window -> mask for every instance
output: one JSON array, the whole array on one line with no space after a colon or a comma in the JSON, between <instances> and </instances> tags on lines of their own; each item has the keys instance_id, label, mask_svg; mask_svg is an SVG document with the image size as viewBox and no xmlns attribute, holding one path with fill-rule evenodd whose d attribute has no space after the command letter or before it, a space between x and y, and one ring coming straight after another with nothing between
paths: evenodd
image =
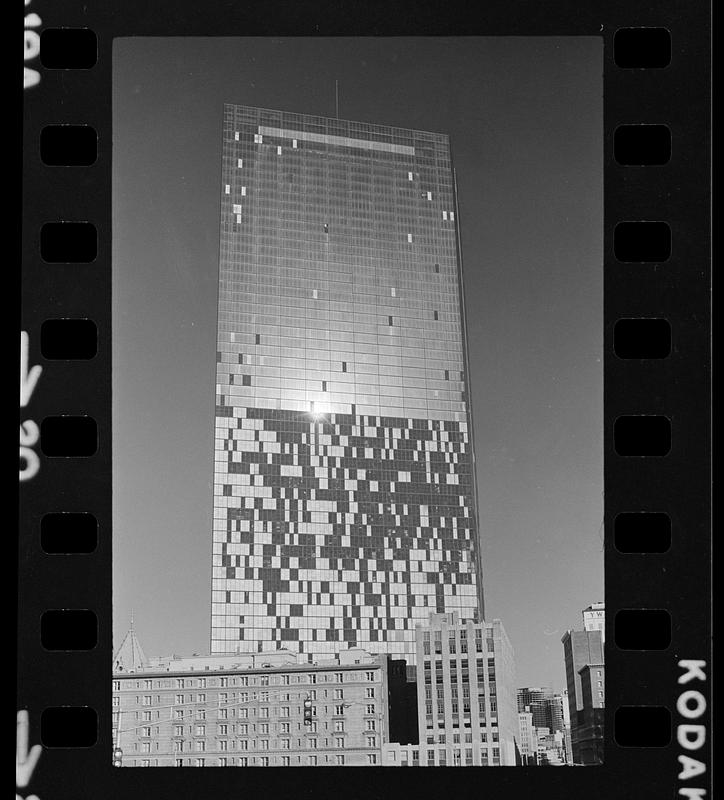
<instances>
[{"instance_id":1,"label":"window","mask_svg":"<svg viewBox=\"0 0 724 800\"><path fill-rule=\"evenodd\" d=\"M277 154L280 155L282 154L282 148L281 146L277 146Z\"/></svg>"},{"instance_id":2,"label":"window","mask_svg":"<svg viewBox=\"0 0 724 800\"><path fill-rule=\"evenodd\" d=\"M372 731L376 730L376 721L373 719L367 719L366 722L366 730Z\"/></svg>"},{"instance_id":3,"label":"window","mask_svg":"<svg viewBox=\"0 0 724 800\"><path fill-rule=\"evenodd\" d=\"M367 704L369 705L366 705L366 713L369 714L375 713L375 705L371 704Z\"/></svg>"},{"instance_id":4,"label":"window","mask_svg":"<svg viewBox=\"0 0 724 800\"><path fill-rule=\"evenodd\" d=\"M146 736L150 737L151 735L151 727L143 727L142 730L142 736Z\"/></svg>"},{"instance_id":5,"label":"window","mask_svg":"<svg viewBox=\"0 0 724 800\"><path fill-rule=\"evenodd\" d=\"M334 699L342 699L344 698L343 689L335 689L334 692Z\"/></svg>"},{"instance_id":6,"label":"window","mask_svg":"<svg viewBox=\"0 0 724 800\"><path fill-rule=\"evenodd\" d=\"M335 740L335 746L341 748L345 747L344 746L344 738L340 737L336 737Z\"/></svg>"},{"instance_id":7,"label":"window","mask_svg":"<svg viewBox=\"0 0 724 800\"><path fill-rule=\"evenodd\" d=\"M434 320L436 320L436 322L439 318L439 315L437 310L434 310Z\"/></svg>"},{"instance_id":8,"label":"window","mask_svg":"<svg viewBox=\"0 0 724 800\"><path fill-rule=\"evenodd\" d=\"M375 754L368 754L367 757L367 763L370 764L376 764L377 762L377 755Z\"/></svg>"},{"instance_id":9,"label":"window","mask_svg":"<svg viewBox=\"0 0 724 800\"><path fill-rule=\"evenodd\" d=\"M345 759L344 755L335 755L334 758L334 763L337 765L344 765L345 761Z\"/></svg>"},{"instance_id":10,"label":"window","mask_svg":"<svg viewBox=\"0 0 724 800\"><path fill-rule=\"evenodd\" d=\"M310 766L316 766L317 764L317 756L315 755L311 755L307 756L307 764Z\"/></svg>"},{"instance_id":11,"label":"window","mask_svg":"<svg viewBox=\"0 0 724 800\"><path fill-rule=\"evenodd\" d=\"M219 725L219 734L222 735L227 735L228 733L228 725L226 724L223 724Z\"/></svg>"},{"instance_id":12,"label":"window","mask_svg":"<svg viewBox=\"0 0 724 800\"><path fill-rule=\"evenodd\" d=\"M244 159L240 158L238 159L237 160L237 168L242 168L243 166L243 160Z\"/></svg>"},{"instance_id":13,"label":"window","mask_svg":"<svg viewBox=\"0 0 724 800\"><path fill-rule=\"evenodd\" d=\"M448 212L446 211L442 211L442 216L444 221L447 221L448 219Z\"/></svg>"},{"instance_id":14,"label":"window","mask_svg":"<svg viewBox=\"0 0 724 800\"><path fill-rule=\"evenodd\" d=\"M147 706L152 704L152 696L148 695L150 696L144 696L143 699L143 706Z\"/></svg>"},{"instance_id":15,"label":"window","mask_svg":"<svg viewBox=\"0 0 724 800\"><path fill-rule=\"evenodd\" d=\"M389 326L393 326L393 318L392 316L388 316L388 324Z\"/></svg>"},{"instance_id":16,"label":"window","mask_svg":"<svg viewBox=\"0 0 724 800\"><path fill-rule=\"evenodd\" d=\"M345 373L347 372L347 363L348 362L344 361L342 363L342 372Z\"/></svg>"},{"instance_id":17,"label":"window","mask_svg":"<svg viewBox=\"0 0 724 800\"><path fill-rule=\"evenodd\" d=\"M115 696L114 695L112 704L115 708L116 707L120 706L120 697Z\"/></svg>"},{"instance_id":18,"label":"window","mask_svg":"<svg viewBox=\"0 0 724 800\"><path fill-rule=\"evenodd\" d=\"M182 725L178 725L174 727L174 734L175 736L179 736L183 735L183 727Z\"/></svg>"},{"instance_id":19,"label":"window","mask_svg":"<svg viewBox=\"0 0 724 800\"><path fill-rule=\"evenodd\" d=\"M413 180L413 174L412 172L408 172L408 180L411 181Z\"/></svg>"},{"instance_id":20,"label":"window","mask_svg":"<svg viewBox=\"0 0 724 800\"><path fill-rule=\"evenodd\" d=\"M290 757L288 756L282 756L281 759L281 765L284 766L290 766Z\"/></svg>"},{"instance_id":21,"label":"window","mask_svg":"<svg viewBox=\"0 0 724 800\"><path fill-rule=\"evenodd\" d=\"M407 235L407 239L408 243L412 243L413 239L413 237L412 233L408 233Z\"/></svg>"},{"instance_id":22,"label":"window","mask_svg":"<svg viewBox=\"0 0 724 800\"><path fill-rule=\"evenodd\" d=\"M365 697L368 698L374 698L375 696L375 691L374 687L367 687L365 691Z\"/></svg>"},{"instance_id":23,"label":"window","mask_svg":"<svg viewBox=\"0 0 724 800\"><path fill-rule=\"evenodd\" d=\"M228 750L228 740L219 740L219 750L223 752Z\"/></svg>"},{"instance_id":24,"label":"window","mask_svg":"<svg viewBox=\"0 0 724 800\"><path fill-rule=\"evenodd\" d=\"M225 194L228 195L230 194L230 185L226 184L224 190Z\"/></svg>"},{"instance_id":25,"label":"window","mask_svg":"<svg viewBox=\"0 0 724 800\"><path fill-rule=\"evenodd\" d=\"M372 736L368 736L367 738L366 736L366 742L368 747L375 747L376 743L376 737Z\"/></svg>"},{"instance_id":26,"label":"window","mask_svg":"<svg viewBox=\"0 0 724 800\"><path fill-rule=\"evenodd\" d=\"M284 738L279 741L281 742L280 743L281 749L286 749L286 750L290 749L290 739Z\"/></svg>"},{"instance_id":27,"label":"window","mask_svg":"<svg viewBox=\"0 0 724 800\"><path fill-rule=\"evenodd\" d=\"M334 731L339 732L343 732L344 730L344 720L335 720L334 723Z\"/></svg>"}]
</instances>

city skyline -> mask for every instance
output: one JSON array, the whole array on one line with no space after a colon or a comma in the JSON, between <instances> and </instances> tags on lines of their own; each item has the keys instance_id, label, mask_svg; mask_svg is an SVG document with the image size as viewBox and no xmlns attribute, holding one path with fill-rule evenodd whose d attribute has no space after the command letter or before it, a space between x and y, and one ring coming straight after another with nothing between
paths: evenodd
<instances>
[{"instance_id":1,"label":"city skyline","mask_svg":"<svg viewBox=\"0 0 724 800\"><path fill-rule=\"evenodd\" d=\"M481 411L475 411L481 520L488 612L504 619L523 667L522 683L561 686L560 632L570 625L573 611L601 595L600 500L600 434L589 423L600 419L600 68L600 42L535 42L536 57L548 65L547 78L531 72L530 52L488 41L475 53L456 42L456 55L441 41L423 46L442 73L470 75L456 59L478 60L486 77L487 126L480 123L482 109L456 106L458 116L436 106L435 98L446 97L439 78L426 90L392 91L404 104L372 92L402 64L417 62L422 42L396 42L390 57L377 59L382 43L325 43L327 58L335 60L341 47L367 76L369 88L341 95L346 117L441 131L451 127L461 197L463 249L471 288L471 400ZM115 624L120 637L132 606L148 648L155 652L203 651L207 645L208 601L198 591L202 581L190 569L209 555L201 544L211 487L204 484L209 398L196 387L209 386L205 360L213 349L212 231L207 230L208 208L196 222L200 196L218 192L218 173L204 174L219 146L204 145L215 96L228 92L227 62L240 58L238 50L214 41L215 58L203 43L184 43L184 64L173 58L179 45L160 41L153 56L143 42L119 42L115 53L125 55L123 79L115 84L114 117L125 136L114 136L114 292L116 307L114 343L114 427L116 530ZM280 96L278 71L264 84L255 60L271 49L288 56L284 43L250 42L242 59L248 79L232 93L248 105L329 112L311 82L307 99ZM560 225L546 246L535 224L548 197ZM554 286L589 299L576 307L576 319L560 316ZM504 76L493 62L505 51L518 68ZM145 193L149 200L143 220L127 202ZM527 236L514 238L502 215L525 225ZM522 162L544 169L534 182L520 171ZM570 100L585 98L587 115L572 115ZM503 129L511 137L509 158L499 158ZM162 622L181 613L188 624L181 631ZM150 589L150 568L164 563L155 573L164 590ZM473 83L462 83L459 96L469 102ZM130 357L143 337L144 362ZM531 249L521 261L515 251L523 240ZM497 78L509 95L490 93ZM519 126L528 112L536 129ZM160 222L153 232L145 227L146 219ZM283 74L284 57L272 61ZM556 584L555 600L545 595ZM522 331L534 333L533 346ZM151 334L147 315L155 315ZM159 70L137 69L155 63ZM488 146L479 151L479 135ZM305 44L294 43L296 56Z\"/></svg>"}]
</instances>

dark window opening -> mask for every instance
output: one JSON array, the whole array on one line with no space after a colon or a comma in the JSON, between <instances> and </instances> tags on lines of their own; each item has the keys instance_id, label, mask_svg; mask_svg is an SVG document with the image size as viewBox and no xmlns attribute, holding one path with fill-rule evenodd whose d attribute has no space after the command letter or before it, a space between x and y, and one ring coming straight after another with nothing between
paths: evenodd
<instances>
[{"instance_id":1,"label":"dark window opening","mask_svg":"<svg viewBox=\"0 0 724 800\"><path fill-rule=\"evenodd\" d=\"M439 263L435 263L434 268L436 273L439 273L440 271L440 267Z\"/></svg>"},{"instance_id":2,"label":"dark window opening","mask_svg":"<svg viewBox=\"0 0 724 800\"><path fill-rule=\"evenodd\" d=\"M255 342L257 345L260 344L260 334L257 333L255 336Z\"/></svg>"},{"instance_id":3,"label":"dark window opening","mask_svg":"<svg viewBox=\"0 0 724 800\"><path fill-rule=\"evenodd\" d=\"M436 320L436 322L439 318L439 315L437 310L435 310L434 313L434 320Z\"/></svg>"},{"instance_id":4,"label":"dark window opening","mask_svg":"<svg viewBox=\"0 0 724 800\"><path fill-rule=\"evenodd\" d=\"M327 383L326 381L322 381L322 391L326 392L327 390Z\"/></svg>"},{"instance_id":5,"label":"dark window opening","mask_svg":"<svg viewBox=\"0 0 724 800\"><path fill-rule=\"evenodd\" d=\"M342 363L342 372L346 373L347 371L347 363L348 362L344 361Z\"/></svg>"},{"instance_id":6,"label":"dark window opening","mask_svg":"<svg viewBox=\"0 0 724 800\"><path fill-rule=\"evenodd\" d=\"M449 370L445 370L445 380L449 380L450 379L449 374Z\"/></svg>"},{"instance_id":7,"label":"dark window opening","mask_svg":"<svg viewBox=\"0 0 724 800\"><path fill-rule=\"evenodd\" d=\"M245 386L250 386L251 384L251 376L249 375L243 375L242 378L242 385Z\"/></svg>"},{"instance_id":8,"label":"dark window opening","mask_svg":"<svg viewBox=\"0 0 724 800\"><path fill-rule=\"evenodd\" d=\"M390 316L388 318L388 325L391 326L393 325L393 318L394 317Z\"/></svg>"}]
</instances>

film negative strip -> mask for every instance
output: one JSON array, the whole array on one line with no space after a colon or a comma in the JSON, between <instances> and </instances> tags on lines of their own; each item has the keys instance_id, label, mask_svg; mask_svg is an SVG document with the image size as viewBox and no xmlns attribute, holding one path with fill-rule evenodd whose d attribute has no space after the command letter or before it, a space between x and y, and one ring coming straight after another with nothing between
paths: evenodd
<instances>
[{"instance_id":1,"label":"film negative strip","mask_svg":"<svg viewBox=\"0 0 724 800\"><path fill-rule=\"evenodd\" d=\"M289 794L341 791L351 797L458 790L508 796L711 797L711 383L710 5L703 3L486 4L483 11L461 3L404 8L395 4L267 3L262 6L117 4L103 9L26 0L23 143L17 798L208 797L245 789ZM521 515L486 513L485 481L514 482L515 443L535 436L565 487L535 486L575 517L576 469L557 460L585 404L596 408L603 390L600 450L604 498L603 551L591 556L590 539L550 541L554 580L533 577L522 555L493 545ZM575 566L590 557L605 567L605 605L592 595L580 630L553 629L564 687L550 694L515 683L501 582L517 587L512 619L532 618L551 592L576 598L597 567ZM189 370L188 393L208 361L185 361L184 350L206 346L170 319L210 303L219 315L206 325L216 339L216 440L194 474L169 463L165 415L185 414L177 372ZM482 307L523 324L515 348L495 343L499 356L531 371L514 388L562 411L497 440L477 409L482 386L503 407L513 396L475 361L486 339L513 329L478 324ZM582 159L577 196L602 283L580 284L556 268L572 245L562 231L581 222L536 190L570 159ZM535 365L553 357L535 348L536 327L571 316L597 347L591 390L573 350L562 349L545 381L570 373L571 404L551 400ZM151 592L141 595L125 638L117 636L133 589L117 599L128 570L163 588L162 572L178 570L178 598L211 578L197 603L154 595L171 636L143 645L134 627ZM154 533L153 516L200 495L210 486L202 541L214 540L207 568L161 553L176 532ZM586 108L597 139L570 131L570 155L555 164L566 85L571 96L596 96ZM162 657L160 648L187 643L212 594L209 652ZM238 86L205 129L198 97L224 94L217 78L230 70ZM213 769L190 766L369 766L343 785L344 772ZM132 336L132 322L158 314L155 331L174 363L159 366L145 326ZM155 260L184 287L164 307L157 298L177 290L141 276ZM491 103L482 128L454 128L461 107L476 121L478 91ZM502 224L508 244L477 250L470 231L491 229ZM508 630L521 662L535 650L521 621ZM129 476L129 464L158 489L154 510ZM182 266L210 248L220 260L191 275ZM222 230L196 227L185 239L179 232L195 216L219 220ZM530 285L546 303L566 301L542 323ZM311 329L323 329L329 357L319 366ZM164 94L171 74L183 75L191 94ZM511 267L509 283L481 265L493 258ZM487 619L478 540L494 601ZM474 182L501 188L494 201L475 199ZM594 770L530 772L541 765L596 765ZM210 128L217 137L199 161L196 138ZM391 771L401 765L472 767L449 771ZM184 439L190 461L212 434ZM589 175L602 177L603 205L585 186ZM586 66L604 81L568 85ZM299 76L299 107L280 87ZM295 337L306 342L305 367L294 364ZM367 109L367 123L348 122L348 109ZM166 178L165 195L137 191ZM284 334L284 320L298 317L302 332ZM533 668L518 662L518 677L534 683ZM127 531L149 512L147 534ZM450 142L439 125L440 113L450 115ZM329 64L360 84L337 82ZM252 80L270 73L265 96ZM159 413L139 414L143 396ZM553 444L537 426L554 425ZM196 251L196 235L215 243Z\"/></svg>"}]
</instances>

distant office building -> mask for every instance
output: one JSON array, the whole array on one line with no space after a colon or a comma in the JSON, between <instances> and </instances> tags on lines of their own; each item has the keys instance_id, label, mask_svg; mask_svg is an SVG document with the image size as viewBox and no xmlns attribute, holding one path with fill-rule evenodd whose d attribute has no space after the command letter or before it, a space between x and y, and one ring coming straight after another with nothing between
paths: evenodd
<instances>
[{"instance_id":1,"label":"distant office building","mask_svg":"<svg viewBox=\"0 0 724 800\"><path fill-rule=\"evenodd\" d=\"M442 134L229 104L223 110L220 247L216 382L211 652L258 652L283 648L304 654L309 662L353 646L415 660L415 626L433 612L458 611L462 617L483 619L483 608L457 208L449 139Z\"/></svg>"},{"instance_id":2,"label":"distant office building","mask_svg":"<svg viewBox=\"0 0 724 800\"><path fill-rule=\"evenodd\" d=\"M512 648L501 622L497 620L487 623L459 620L457 613L431 614L428 626L418 625L416 629L419 745L404 746L393 743L383 745L383 763L392 766L503 766L516 764L516 740L519 730L515 689L515 675Z\"/></svg>"},{"instance_id":3,"label":"distant office building","mask_svg":"<svg viewBox=\"0 0 724 800\"><path fill-rule=\"evenodd\" d=\"M524 687L517 690L517 703L519 712L528 708L533 713L533 723L536 728L546 728L553 733L563 729L562 698L549 687Z\"/></svg>"},{"instance_id":4,"label":"distant office building","mask_svg":"<svg viewBox=\"0 0 724 800\"><path fill-rule=\"evenodd\" d=\"M566 761L569 765L573 764L570 709L568 699L568 691L566 688L561 694L561 709L563 717L563 728L566 756Z\"/></svg>"},{"instance_id":5,"label":"distant office building","mask_svg":"<svg viewBox=\"0 0 724 800\"><path fill-rule=\"evenodd\" d=\"M582 631L572 631L568 630L562 638L566 672L569 710L571 722L571 749L574 763L581 763L578 741L578 732L582 724L581 713L583 709L583 692L580 671L586 665L604 663L604 652L603 637L600 630Z\"/></svg>"},{"instance_id":6,"label":"distant office building","mask_svg":"<svg viewBox=\"0 0 724 800\"><path fill-rule=\"evenodd\" d=\"M537 730L533 723L533 713L529 710L518 711L518 717L519 733L518 744L521 761L521 765L526 766L536 766L538 762L538 741Z\"/></svg>"},{"instance_id":7,"label":"distant office building","mask_svg":"<svg viewBox=\"0 0 724 800\"><path fill-rule=\"evenodd\" d=\"M583 620L583 629L586 631L600 631L603 640L605 643L605 605L602 601L594 604L583 610L582 614Z\"/></svg>"},{"instance_id":8,"label":"distant office building","mask_svg":"<svg viewBox=\"0 0 724 800\"><path fill-rule=\"evenodd\" d=\"M282 651L258 654L239 654L149 659L134 670L122 669L113 673L113 745L122 751L121 766L363 766L380 764L382 745L391 738L410 738L404 718L390 716L389 709L405 681L405 666L385 656L368 654L358 648L316 664L298 664L296 652ZM311 724L305 724L305 700L310 707Z\"/></svg>"},{"instance_id":9,"label":"distant office building","mask_svg":"<svg viewBox=\"0 0 724 800\"><path fill-rule=\"evenodd\" d=\"M587 765L602 764L604 760L603 753L603 742L605 695L605 668L603 663L584 665L579 672L581 680L582 696L582 709L579 713L578 740L578 747L580 762Z\"/></svg>"},{"instance_id":10,"label":"distant office building","mask_svg":"<svg viewBox=\"0 0 724 800\"><path fill-rule=\"evenodd\" d=\"M565 738L563 731L552 732L545 728L536 729L538 749L538 762L539 766L565 766L567 763L566 759Z\"/></svg>"}]
</instances>

